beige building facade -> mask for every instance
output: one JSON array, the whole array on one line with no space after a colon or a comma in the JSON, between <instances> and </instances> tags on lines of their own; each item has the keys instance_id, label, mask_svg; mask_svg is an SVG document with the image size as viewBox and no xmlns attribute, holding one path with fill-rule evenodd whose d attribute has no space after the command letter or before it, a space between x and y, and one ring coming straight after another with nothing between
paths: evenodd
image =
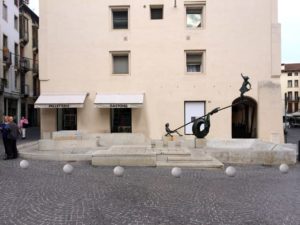
<instances>
[{"instance_id":1,"label":"beige building facade","mask_svg":"<svg viewBox=\"0 0 300 225\"><path fill-rule=\"evenodd\" d=\"M39 44L41 94L34 106L41 109L41 130L43 138L50 138L52 132L63 130L75 130L88 133L141 133L151 139L160 139L165 133L165 123L169 123L172 130L218 107L224 107L240 101L241 73L250 77L251 87L244 104L239 104L211 116L211 126L207 139L255 138L276 142L283 142L282 117L282 105L280 87L280 25L277 20L277 0L227 1L212 0L202 1L166 1L92 0L84 3L80 0L42 0L40 4L40 15ZM187 138L194 138L190 126L179 130Z\"/></svg>"},{"instance_id":2,"label":"beige building facade","mask_svg":"<svg viewBox=\"0 0 300 225\"><path fill-rule=\"evenodd\" d=\"M300 99L299 98L300 88L299 84L300 68L300 63L293 63L289 64L282 64L281 84L282 90L282 98L285 103L285 112L287 113L291 113L298 112L300 109L299 103Z\"/></svg>"}]
</instances>

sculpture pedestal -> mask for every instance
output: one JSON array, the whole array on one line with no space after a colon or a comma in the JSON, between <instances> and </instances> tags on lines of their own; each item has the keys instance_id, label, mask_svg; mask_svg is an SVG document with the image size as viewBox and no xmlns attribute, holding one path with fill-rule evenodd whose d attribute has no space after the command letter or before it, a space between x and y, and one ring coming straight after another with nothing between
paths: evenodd
<instances>
[{"instance_id":1,"label":"sculpture pedestal","mask_svg":"<svg viewBox=\"0 0 300 225\"><path fill-rule=\"evenodd\" d=\"M198 148L202 148L206 147L207 143L207 140L204 138L195 138L195 147Z\"/></svg>"}]
</instances>

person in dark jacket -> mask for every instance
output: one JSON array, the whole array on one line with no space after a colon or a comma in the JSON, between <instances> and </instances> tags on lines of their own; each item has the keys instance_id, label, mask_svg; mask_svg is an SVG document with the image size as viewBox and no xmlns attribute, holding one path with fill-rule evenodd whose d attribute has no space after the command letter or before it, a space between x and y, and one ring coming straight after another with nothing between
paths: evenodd
<instances>
[{"instance_id":1,"label":"person in dark jacket","mask_svg":"<svg viewBox=\"0 0 300 225\"><path fill-rule=\"evenodd\" d=\"M12 159L18 158L18 152L16 144L19 133L19 129L17 125L14 121L12 116L10 116L8 120L8 137L7 135L8 143L8 151L13 154L11 156Z\"/></svg>"},{"instance_id":2,"label":"person in dark jacket","mask_svg":"<svg viewBox=\"0 0 300 225\"><path fill-rule=\"evenodd\" d=\"M3 118L3 122L0 125L0 129L2 133L3 145L4 145L5 153L4 160L5 160L9 159L13 157L12 153L8 150L10 150L8 147L8 131L9 133L8 128L8 116L4 116Z\"/></svg>"}]
</instances>

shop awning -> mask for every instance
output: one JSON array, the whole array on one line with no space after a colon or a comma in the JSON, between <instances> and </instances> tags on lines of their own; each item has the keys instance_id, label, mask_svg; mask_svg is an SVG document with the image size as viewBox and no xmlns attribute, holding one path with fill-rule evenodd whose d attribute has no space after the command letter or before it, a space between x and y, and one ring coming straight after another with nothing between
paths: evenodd
<instances>
[{"instance_id":1,"label":"shop awning","mask_svg":"<svg viewBox=\"0 0 300 225\"><path fill-rule=\"evenodd\" d=\"M40 95L35 103L35 108L83 108L85 99L88 94L89 93L83 93L81 94L48 94Z\"/></svg>"},{"instance_id":2,"label":"shop awning","mask_svg":"<svg viewBox=\"0 0 300 225\"><path fill-rule=\"evenodd\" d=\"M103 94L97 93L96 98L94 103L97 108L138 108L143 106L144 98L144 94Z\"/></svg>"}]
</instances>

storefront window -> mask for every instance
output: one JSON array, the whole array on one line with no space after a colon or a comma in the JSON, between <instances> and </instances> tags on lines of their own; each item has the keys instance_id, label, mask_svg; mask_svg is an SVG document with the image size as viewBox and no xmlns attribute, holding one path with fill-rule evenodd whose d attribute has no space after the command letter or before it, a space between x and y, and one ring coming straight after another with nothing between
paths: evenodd
<instances>
[{"instance_id":1,"label":"storefront window","mask_svg":"<svg viewBox=\"0 0 300 225\"><path fill-rule=\"evenodd\" d=\"M111 109L111 132L114 133L130 133L132 132L131 117L131 109L129 108L121 108L119 109Z\"/></svg>"},{"instance_id":2,"label":"storefront window","mask_svg":"<svg viewBox=\"0 0 300 225\"><path fill-rule=\"evenodd\" d=\"M61 109L57 109L57 129L58 131L63 130L77 130L77 109L71 108L65 108Z\"/></svg>"}]
</instances>

